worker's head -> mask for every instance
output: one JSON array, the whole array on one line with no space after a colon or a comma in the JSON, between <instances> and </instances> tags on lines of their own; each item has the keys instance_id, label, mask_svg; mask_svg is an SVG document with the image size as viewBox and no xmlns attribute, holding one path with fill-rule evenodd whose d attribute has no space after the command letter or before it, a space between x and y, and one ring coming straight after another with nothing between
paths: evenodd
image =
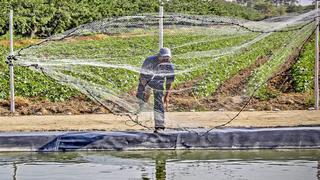
<instances>
[{"instance_id":1,"label":"worker's head","mask_svg":"<svg viewBox=\"0 0 320 180\"><path fill-rule=\"evenodd\" d=\"M158 55L159 55L159 60L162 62L169 62L172 56L171 54L171 50L168 48L161 48Z\"/></svg>"}]
</instances>

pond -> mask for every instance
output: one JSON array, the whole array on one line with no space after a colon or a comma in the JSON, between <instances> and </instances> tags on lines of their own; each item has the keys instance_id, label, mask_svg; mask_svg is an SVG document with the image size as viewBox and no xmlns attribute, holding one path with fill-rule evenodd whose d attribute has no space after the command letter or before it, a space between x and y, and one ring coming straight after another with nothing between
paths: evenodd
<instances>
[{"instance_id":1,"label":"pond","mask_svg":"<svg viewBox=\"0 0 320 180\"><path fill-rule=\"evenodd\" d=\"M92 179L96 180L109 179L129 179L134 180L139 179L143 180L152 179L158 180L171 179L193 180L194 179L204 180L209 179L250 179L255 180L270 179L274 180L295 179L299 180L303 179L307 180L318 179L320 173L319 169L320 165L320 150L257 150L243 151L192 150L188 151L127 151L83 152L47 153L29 153L25 152L9 153L0 153L0 180L42 180L46 179L55 180Z\"/></svg>"}]
</instances>

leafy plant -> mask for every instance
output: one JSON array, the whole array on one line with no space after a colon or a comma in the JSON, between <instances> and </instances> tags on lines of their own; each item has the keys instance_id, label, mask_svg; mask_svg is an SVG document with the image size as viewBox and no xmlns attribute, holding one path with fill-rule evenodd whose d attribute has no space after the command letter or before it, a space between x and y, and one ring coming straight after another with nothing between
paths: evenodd
<instances>
[{"instance_id":1,"label":"leafy plant","mask_svg":"<svg viewBox=\"0 0 320 180\"><path fill-rule=\"evenodd\" d=\"M314 78L314 69L315 49L315 43L314 38L306 44L298 61L293 67L291 73L293 80L294 86L296 91L300 92L304 92L312 90L314 86L313 80Z\"/></svg>"}]
</instances>

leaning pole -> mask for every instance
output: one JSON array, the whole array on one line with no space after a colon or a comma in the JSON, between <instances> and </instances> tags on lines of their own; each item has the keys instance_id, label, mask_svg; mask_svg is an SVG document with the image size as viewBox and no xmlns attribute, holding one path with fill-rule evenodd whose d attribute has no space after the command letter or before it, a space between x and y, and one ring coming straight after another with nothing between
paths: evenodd
<instances>
[{"instance_id":1,"label":"leaning pole","mask_svg":"<svg viewBox=\"0 0 320 180\"><path fill-rule=\"evenodd\" d=\"M316 23L315 21L316 26L316 30L315 35L316 33L315 42L315 61L314 84L315 102L315 110L319 110L319 19L318 4L319 4L318 0L316 0L315 6L316 12Z\"/></svg>"}]
</instances>

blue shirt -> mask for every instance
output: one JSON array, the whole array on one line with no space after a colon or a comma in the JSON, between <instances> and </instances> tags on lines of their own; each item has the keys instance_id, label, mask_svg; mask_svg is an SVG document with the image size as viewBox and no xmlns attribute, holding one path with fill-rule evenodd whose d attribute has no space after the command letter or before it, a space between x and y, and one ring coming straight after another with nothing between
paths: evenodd
<instances>
[{"instance_id":1,"label":"blue shirt","mask_svg":"<svg viewBox=\"0 0 320 180\"><path fill-rule=\"evenodd\" d=\"M174 74L174 66L171 62L161 63L158 62L158 56L149 56L144 62L141 69L141 78L147 81L149 86L156 89L160 89L163 90L163 86L165 79L167 84L168 84L173 82L175 77Z\"/></svg>"}]
</instances>

